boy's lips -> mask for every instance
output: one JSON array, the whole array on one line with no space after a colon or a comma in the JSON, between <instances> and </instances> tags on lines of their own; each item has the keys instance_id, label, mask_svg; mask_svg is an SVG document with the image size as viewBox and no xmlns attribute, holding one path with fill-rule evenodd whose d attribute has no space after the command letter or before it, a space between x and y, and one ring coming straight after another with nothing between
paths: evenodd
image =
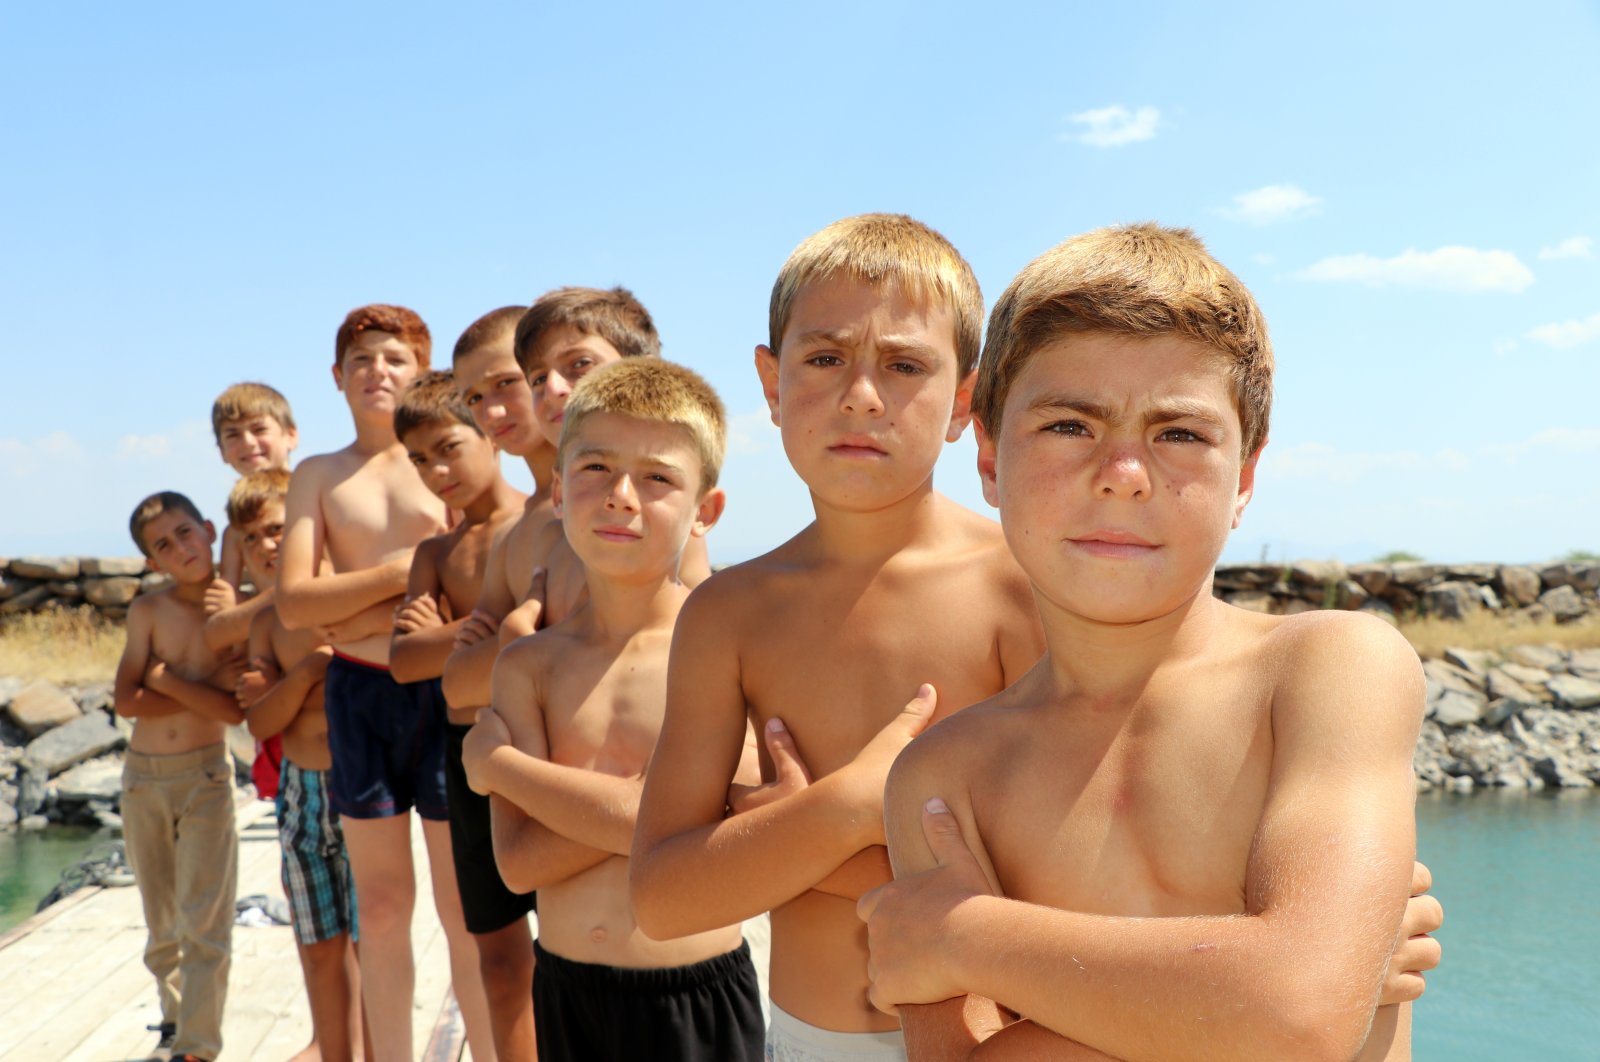
<instances>
[{"instance_id":1,"label":"boy's lips","mask_svg":"<svg viewBox=\"0 0 1600 1062\"><path fill-rule=\"evenodd\" d=\"M1069 539L1076 547L1092 556L1113 559L1122 559L1148 556L1160 547L1130 532L1106 529L1093 531Z\"/></svg>"},{"instance_id":2,"label":"boy's lips","mask_svg":"<svg viewBox=\"0 0 1600 1062\"><path fill-rule=\"evenodd\" d=\"M594 528L593 534L606 541L617 542L630 542L638 540L642 537L639 533L624 527L611 525Z\"/></svg>"},{"instance_id":3,"label":"boy's lips","mask_svg":"<svg viewBox=\"0 0 1600 1062\"><path fill-rule=\"evenodd\" d=\"M831 444L828 449L831 453L848 458L876 458L889 456L887 450L872 437L865 435L848 435Z\"/></svg>"}]
</instances>

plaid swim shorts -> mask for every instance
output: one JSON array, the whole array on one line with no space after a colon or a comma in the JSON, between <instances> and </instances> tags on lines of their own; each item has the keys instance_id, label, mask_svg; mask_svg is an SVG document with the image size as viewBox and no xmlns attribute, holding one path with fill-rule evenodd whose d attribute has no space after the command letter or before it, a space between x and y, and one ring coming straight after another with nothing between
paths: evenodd
<instances>
[{"instance_id":1,"label":"plaid swim shorts","mask_svg":"<svg viewBox=\"0 0 1600 1062\"><path fill-rule=\"evenodd\" d=\"M282 882L290 907L297 942L311 945L346 932L358 940L356 902L341 826L328 801L327 772L306 770L284 759L276 802L282 857Z\"/></svg>"}]
</instances>

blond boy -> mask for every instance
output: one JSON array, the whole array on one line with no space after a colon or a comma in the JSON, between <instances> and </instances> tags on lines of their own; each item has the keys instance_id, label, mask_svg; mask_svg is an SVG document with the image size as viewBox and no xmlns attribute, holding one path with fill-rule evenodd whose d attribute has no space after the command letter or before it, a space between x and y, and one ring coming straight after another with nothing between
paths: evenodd
<instances>
[{"instance_id":1,"label":"blond boy","mask_svg":"<svg viewBox=\"0 0 1600 1062\"><path fill-rule=\"evenodd\" d=\"M1417 656L1389 626L1337 611L1284 618L1245 613L1212 597L1212 566L1253 493L1255 468L1267 431L1273 361L1264 321L1248 291L1187 231L1140 225L1095 231L1062 244L1025 267L994 307L975 400L982 483L1039 603L1049 651L1036 669L1005 693L932 729L901 756L890 777L885 812L897 883L867 898L877 1003L900 1006L912 1058L1409 1058L1407 1008L1377 1005L1413 873L1412 754L1424 703ZM1006 1025L996 1003L1024 1019Z\"/></svg>"},{"instance_id":2,"label":"blond boy","mask_svg":"<svg viewBox=\"0 0 1600 1062\"><path fill-rule=\"evenodd\" d=\"M215 399L211 416L214 434L222 459L241 477L271 469L288 470L291 454L298 444L298 430L287 399L275 389L263 383L247 382L229 386ZM245 643L253 617L272 602L272 587L256 585L257 595L241 603L238 598L244 570L241 546L231 523L223 531L219 575L207 592L205 638L218 651Z\"/></svg>"},{"instance_id":3,"label":"blond boy","mask_svg":"<svg viewBox=\"0 0 1600 1062\"><path fill-rule=\"evenodd\" d=\"M374 304L351 311L336 334L333 377L351 412L356 438L346 449L305 459L290 480L277 595L278 618L291 630L313 628L335 651L325 681L333 805L340 815L355 881L361 934L362 991L376 1058L410 1058L414 980L410 926L415 897L409 813L418 808L432 866L448 866L441 721L415 688L396 683L388 671L389 637L417 543L447 528L447 508L422 484L394 433L394 412L400 393L427 366L432 344L426 326L412 310ZM435 886L435 900L452 948L472 946L447 890ZM332 570L318 570L325 554Z\"/></svg>"},{"instance_id":4,"label":"blond boy","mask_svg":"<svg viewBox=\"0 0 1600 1062\"><path fill-rule=\"evenodd\" d=\"M357 938L356 905L343 833L329 800L328 772L331 765L322 687L332 652L312 630L292 631L283 626L270 604L253 617L248 644L249 670L238 679L235 691L249 731L263 744L278 738L282 754L275 804L282 858L281 879L290 910L310 1007L314 1042L301 1055L336 1062L360 1056L359 983L353 944ZM290 474L284 469L270 468L244 476L231 490L226 511L241 551L245 572L257 587L272 587L276 581Z\"/></svg>"},{"instance_id":5,"label":"blond boy","mask_svg":"<svg viewBox=\"0 0 1600 1062\"><path fill-rule=\"evenodd\" d=\"M417 380L405 392L395 414L395 432L427 488L462 516L454 529L420 543L413 561L405 604L399 610L390 649L391 671L398 682L424 684L435 712L445 713L439 678L458 631L479 596L491 545L522 513L526 497L501 477L498 452L475 424L459 396L450 372L434 372ZM488 801L468 788L461 767L461 743L468 727L442 718L446 791L452 862L451 871L440 874L446 886L456 890L466 930L473 936L475 957L461 953L451 973L475 1058L527 1058L533 1053L531 985L533 955L526 917L532 901L507 890L494 867L491 850L474 857L472 838L480 831L488 845ZM481 828L471 810L481 803Z\"/></svg>"},{"instance_id":6,"label":"blond boy","mask_svg":"<svg viewBox=\"0 0 1600 1062\"><path fill-rule=\"evenodd\" d=\"M761 1055L762 1023L758 979L737 924L714 927L673 940L655 940L641 933L629 909L628 858L641 783L664 713L667 659L676 618L688 590L678 576L684 545L714 525L725 499L715 485L725 444L725 416L714 391L690 371L652 358L599 369L573 392L563 427L555 497L568 539L584 567L588 597L567 619L507 647L495 666L493 702L467 740L466 765L473 786L491 795L495 856L512 887L537 887L541 896L534 995L541 1060L678 1059L755 1060Z\"/></svg>"},{"instance_id":7,"label":"blond boy","mask_svg":"<svg viewBox=\"0 0 1600 1062\"><path fill-rule=\"evenodd\" d=\"M151 569L172 577L173 586L134 599L126 621L127 642L114 679L115 711L135 721L123 774L122 812L126 852L138 885L149 934L144 961L157 981L163 1050L214 1060L222 1048L221 1027L229 968L237 867L232 768L224 743L225 728L243 719L230 691L239 669L209 648L202 635L205 593L214 576L215 530L184 495L164 491L144 499L133 511L129 530Z\"/></svg>"},{"instance_id":8,"label":"blond boy","mask_svg":"<svg viewBox=\"0 0 1600 1062\"><path fill-rule=\"evenodd\" d=\"M789 460L811 491L817 519L774 552L718 573L686 604L673 654L666 720L641 807L633 864L633 898L640 925L650 935L670 938L772 911L770 1047L782 1058L799 1052L898 1056L899 1023L867 1000L866 943L854 910L858 895L888 878L881 813L882 786L891 760L935 712L935 696L926 688L902 711L908 695L931 681L941 714L992 695L1022 675L1042 651L1037 618L998 527L936 493L931 477L941 448L965 429L981 324L981 295L969 266L942 236L908 217L872 215L837 222L802 243L785 264L773 289L769 344L756 348L756 366ZM723 817L747 720L768 738L761 772L776 785Z\"/></svg>"}]
</instances>

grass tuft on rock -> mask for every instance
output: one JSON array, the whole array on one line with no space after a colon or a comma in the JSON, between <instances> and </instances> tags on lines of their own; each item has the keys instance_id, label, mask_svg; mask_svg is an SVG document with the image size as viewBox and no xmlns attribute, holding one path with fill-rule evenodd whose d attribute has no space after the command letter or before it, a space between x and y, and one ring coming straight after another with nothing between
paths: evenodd
<instances>
[{"instance_id":1,"label":"grass tuft on rock","mask_svg":"<svg viewBox=\"0 0 1600 1062\"><path fill-rule=\"evenodd\" d=\"M1442 657L1446 648L1495 651L1526 644L1549 644L1565 650L1600 647L1600 622L1594 615L1574 623L1559 624L1549 619L1531 622L1518 616L1484 610L1470 614L1459 620L1447 620L1434 617L1407 618L1399 621L1398 627L1423 659Z\"/></svg>"}]
</instances>

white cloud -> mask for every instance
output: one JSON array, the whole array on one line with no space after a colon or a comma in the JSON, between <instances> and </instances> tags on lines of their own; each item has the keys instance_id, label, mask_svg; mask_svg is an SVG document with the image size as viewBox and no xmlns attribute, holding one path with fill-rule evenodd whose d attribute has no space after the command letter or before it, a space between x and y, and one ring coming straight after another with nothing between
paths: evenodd
<instances>
[{"instance_id":1,"label":"white cloud","mask_svg":"<svg viewBox=\"0 0 1600 1062\"><path fill-rule=\"evenodd\" d=\"M1579 428L1555 427L1542 430L1518 442L1486 448L1486 453L1509 460L1517 460L1537 452L1571 455L1583 455L1600 451L1600 428Z\"/></svg>"},{"instance_id":2,"label":"white cloud","mask_svg":"<svg viewBox=\"0 0 1600 1062\"><path fill-rule=\"evenodd\" d=\"M1593 241L1591 237L1579 235L1568 238L1552 246L1541 248L1537 256L1539 260L1588 259L1593 257Z\"/></svg>"},{"instance_id":3,"label":"white cloud","mask_svg":"<svg viewBox=\"0 0 1600 1062\"><path fill-rule=\"evenodd\" d=\"M1429 454L1411 450L1380 452L1347 452L1323 443L1309 442L1286 448L1276 453L1269 447L1262 459L1262 473L1278 479L1307 479L1322 482L1351 483L1375 473L1418 473L1466 469L1470 463L1466 455L1448 448Z\"/></svg>"},{"instance_id":4,"label":"white cloud","mask_svg":"<svg viewBox=\"0 0 1600 1062\"><path fill-rule=\"evenodd\" d=\"M58 431L31 441L0 437L0 482L32 476L42 469L69 468L80 464L83 450L68 432Z\"/></svg>"},{"instance_id":5,"label":"white cloud","mask_svg":"<svg viewBox=\"0 0 1600 1062\"><path fill-rule=\"evenodd\" d=\"M1152 106L1142 106L1133 111L1118 104L1077 113L1068 118L1072 123L1088 127L1082 133L1065 135L1065 139L1074 139L1089 146L1100 147L1116 147L1153 138L1160 121L1160 111Z\"/></svg>"},{"instance_id":6,"label":"white cloud","mask_svg":"<svg viewBox=\"0 0 1600 1062\"><path fill-rule=\"evenodd\" d=\"M779 429L772 424L770 412L765 408L729 416L727 427L727 449L729 454L754 455L777 451L781 445Z\"/></svg>"},{"instance_id":7,"label":"white cloud","mask_svg":"<svg viewBox=\"0 0 1600 1062\"><path fill-rule=\"evenodd\" d=\"M1267 186L1234 196L1233 206L1220 211L1225 217L1255 225L1263 225L1311 215L1318 212L1323 201L1320 197L1311 195L1293 184Z\"/></svg>"},{"instance_id":8,"label":"white cloud","mask_svg":"<svg viewBox=\"0 0 1600 1062\"><path fill-rule=\"evenodd\" d=\"M1556 349L1571 349L1600 338L1600 312L1584 319L1549 324L1537 327L1529 331L1528 337Z\"/></svg>"},{"instance_id":9,"label":"white cloud","mask_svg":"<svg viewBox=\"0 0 1600 1062\"><path fill-rule=\"evenodd\" d=\"M1335 256L1322 259L1300 273L1301 278L1315 281L1360 283L1373 287L1399 286L1468 293L1481 292L1520 292L1534 282L1534 275L1512 252L1500 250L1483 250L1462 246L1449 246L1430 251L1409 250L1390 258L1379 258L1365 254Z\"/></svg>"}]
</instances>

